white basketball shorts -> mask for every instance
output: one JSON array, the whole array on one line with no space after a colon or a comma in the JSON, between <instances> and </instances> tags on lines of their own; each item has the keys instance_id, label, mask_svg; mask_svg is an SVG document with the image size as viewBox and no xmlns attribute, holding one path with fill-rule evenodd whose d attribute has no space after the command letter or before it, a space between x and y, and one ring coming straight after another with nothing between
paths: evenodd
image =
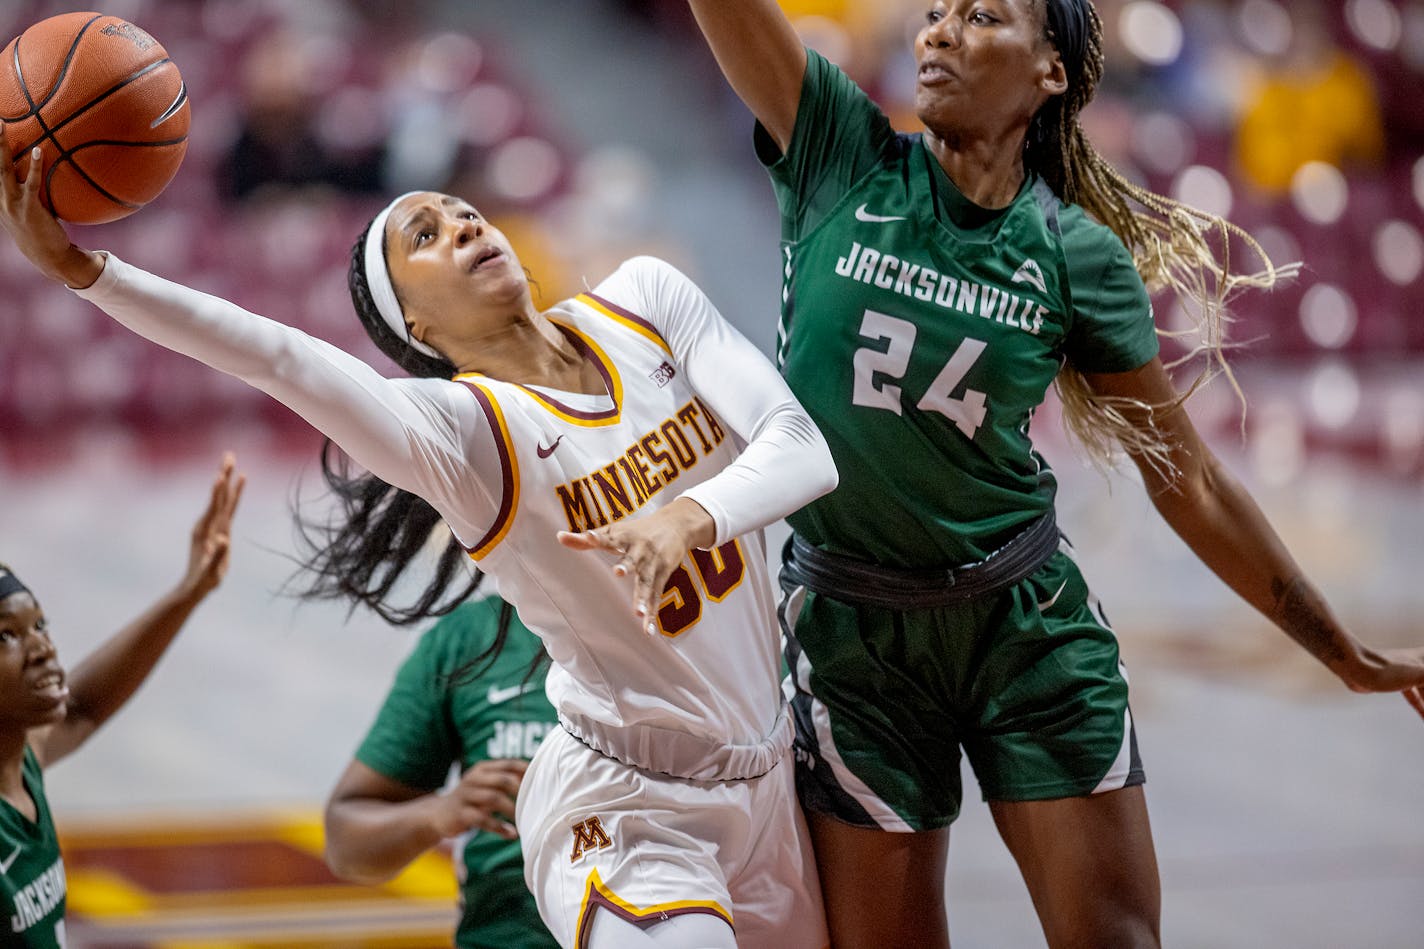
<instances>
[{"instance_id":1,"label":"white basketball shorts","mask_svg":"<svg viewBox=\"0 0 1424 949\"><path fill-rule=\"evenodd\" d=\"M585 949L595 913L614 913L632 922L658 920L685 913L709 913L731 923L741 949L825 949L828 939L814 859L794 788L794 768L790 750L769 772L758 778L728 782L686 780L635 769L591 749L557 727L543 741L529 767L518 796L516 819L525 854L525 878L546 925L565 949Z\"/></svg>"}]
</instances>

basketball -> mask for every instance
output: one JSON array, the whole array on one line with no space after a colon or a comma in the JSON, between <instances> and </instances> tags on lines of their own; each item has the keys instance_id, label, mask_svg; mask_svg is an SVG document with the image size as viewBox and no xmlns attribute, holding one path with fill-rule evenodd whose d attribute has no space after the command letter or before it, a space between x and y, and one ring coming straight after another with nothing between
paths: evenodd
<instances>
[{"instance_id":1,"label":"basketball","mask_svg":"<svg viewBox=\"0 0 1424 949\"><path fill-rule=\"evenodd\" d=\"M145 31L119 18L91 12L57 14L30 27L9 43L0 56L0 119L13 162L23 170L34 146L43 149L41 200L59 218L70 223L95 224L121 219L157 197L177 173L186 151L190 119L187 90L178 69L162 46Z\"/></svg>"}]
</instances>

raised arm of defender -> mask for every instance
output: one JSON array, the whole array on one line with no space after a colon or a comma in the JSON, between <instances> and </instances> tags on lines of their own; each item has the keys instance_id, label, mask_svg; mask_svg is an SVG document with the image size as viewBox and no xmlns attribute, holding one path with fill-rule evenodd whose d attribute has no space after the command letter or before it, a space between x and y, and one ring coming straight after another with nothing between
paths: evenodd
<instances>
[{"instance_id":1,"label":"raised arm of defender","mask_svg":"<svg viewBox=\"0 0 1424 949\"><path fill-rule=\"evenodd\" d=\"M1116 399L1129 420L1144 431L1154 428L1166 436L1174 475L1136 451L1128 450L1141 471L1149 497L1163 518L1208 568L1356 692L1400 691L1415 710L1424 717L1424 648L1381 650L1364 645L1337 618L1319 591L1304 575L1249 494L1222 467L1196 431L1158 357L1130 372L1089 375L1089 383L1099 396ZM1172 406L1166 413L1141 407Z\"/></svg>"},{"instance_id":2,"label":"raised arm of defender","mask_svg":"<svg viewBox=\"0 0 1424 949\"><path fill-rule=\"evenodd\" d=\"M805 47L775 0L689 0L690 7L722 71L733 89L784 153L789 144L795 123L807 60Z\"/></svg>"}]
</instances>

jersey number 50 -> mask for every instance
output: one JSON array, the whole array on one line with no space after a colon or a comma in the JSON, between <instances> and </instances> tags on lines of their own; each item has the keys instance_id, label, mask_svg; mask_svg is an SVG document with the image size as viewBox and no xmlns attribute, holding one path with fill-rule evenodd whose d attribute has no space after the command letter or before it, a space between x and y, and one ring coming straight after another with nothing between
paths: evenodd
<instances>
[{"instance_id":1,"label":"jersey number 50","mask_svg":"<svg viewBox=\"0 0 1424 949\"><path fill-rule=\"evenodd\" d=\"M741 583L745 572L745 561L736 539L711 550L692 549L689 553L693 570L689 571L687 561L677 567L668 580L657 616L662 634L671 637L676 637L698 622L702 616L703 596L715 602L720 602ZM693 581L694 571L701 584Z\"/></svg>"},{"instance_id":2,"label":"jersey number 50","mask_svg":"<svg viewBox=\"0 0 1424 949\"><path fill-rule=\"evenodd\" d=\"M901 381L908 367L917 331L915 324L872 310L866 310L860 329L860 336L878 342L889 341L886 349L864 347L853 356L854 376L853 404L861 406L885 409L900 415L902 411L900 386L877 380L877 374ZM971 440L986 418L986 395L982 392L967 388L961 398L952 394L987 347L987 343L965 337L916 406L919 410L939 412L953 422Z\"/></svg>"}]
</instances>

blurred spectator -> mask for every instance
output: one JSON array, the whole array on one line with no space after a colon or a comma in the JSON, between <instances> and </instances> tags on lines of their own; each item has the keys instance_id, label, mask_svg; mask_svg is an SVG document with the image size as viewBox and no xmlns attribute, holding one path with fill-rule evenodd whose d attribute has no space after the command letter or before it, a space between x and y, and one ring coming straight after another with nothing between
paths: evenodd
<instances>
[{"instance_id":1,"label":"blurred spectator","mask_svg":"<svg viewBox=\"0 0 1424 949\"><path fill-rule=\"evenodd\" d=\"M382 66L380 82L381 110L390 118L382 175L387 192L430 189L466 194L488 213L482 191L454 191L451 180L484 163L489 147L514 134L522 109L516 101L499 100L499 106L471 107L470 100L482 101L476 93L485 54L476 39L463 33L419 33L400 44L392 45Z\"/></svg>"},{"instance_id":2,"label":"blurred spectator","mask_svg":"<svg viewBox=\"0 0 1424 949\"><path fill-rule=\"evenodd\" d=\"M1235 162L1249 181L1270 194L1287 191L1298 168L1315 160L1344 168L1376 168L1384 159L1384 131L1376 89L1364 65L1332 41L1323 6L1314 0L1291 3L1286 27L1289 35L1281 52L1262 57L1263 74L1254 95L1249 98L1239 123L1235 143Z\"/></svg>"},{"instance_id":3,"label":"blurred spectator","mask_svg":"<svg viewBox=\"0 0 1424 949\"><path fill-rule=\"evenodd\" d=\"M326 134L319 109L323 87L319 68L326 63L318 51L332 53L331 40L324 47L292 29L276 29L258 40L242 63L241 94L244 109L238 134L219 170L221 191L228 199L243 200L257 192L324 187L352 194L369 194L381 191L382 142L378 136L365 140Z\"/></svg>"}]
</instances>

